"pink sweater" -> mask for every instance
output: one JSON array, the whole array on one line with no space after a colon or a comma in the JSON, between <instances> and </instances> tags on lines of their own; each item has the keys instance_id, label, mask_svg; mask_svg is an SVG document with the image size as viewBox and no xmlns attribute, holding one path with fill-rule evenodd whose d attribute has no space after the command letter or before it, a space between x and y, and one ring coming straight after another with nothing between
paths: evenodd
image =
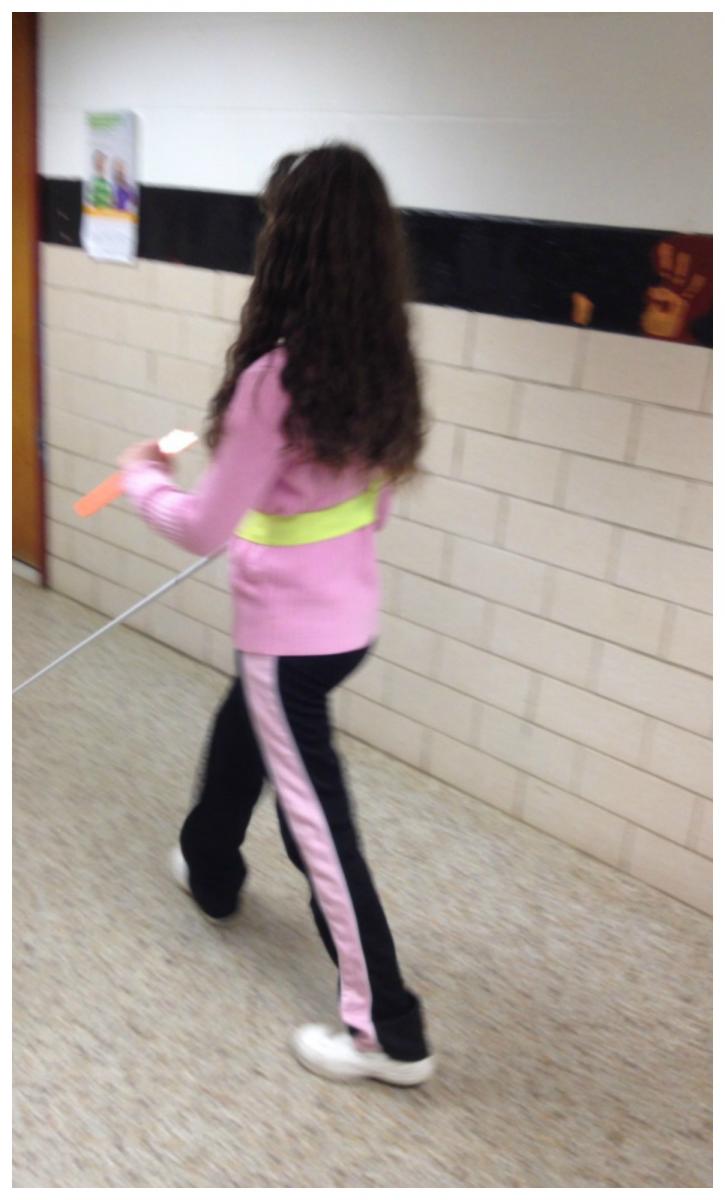
<instances>
[{"instance_id":1,"label":"pink sweater","mask_svg":"<svg viewBox=\"0 0 725 1200\"><path fill-rule=\"evenodd\" d=\"M240 650L277 656L331 654L360 648L371 643L377 635L379 589L374 534L385 522L392 498L389 487L380 494L377 524L325 542L289 547L273 547L246 542L233 533L248 510L287 515L331 507L364 491L371 479L363 470L349 468L340 473L307 461L287 448L282 423L290 401L280 379L286 352L280 347L261 358L243 373L226 414L224 434L211 464L192 493L174 487L167 467L142 462L124 472L124 489L147 522L159 532L193 554L210 555L227 544L234 609L233 641Z\"/></svg>"}]
</instances>

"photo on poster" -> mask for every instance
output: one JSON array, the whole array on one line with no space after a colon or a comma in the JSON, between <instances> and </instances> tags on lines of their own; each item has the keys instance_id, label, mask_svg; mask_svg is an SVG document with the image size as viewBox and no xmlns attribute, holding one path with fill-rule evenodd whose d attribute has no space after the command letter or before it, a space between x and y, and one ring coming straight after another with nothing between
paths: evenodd
<instances>
[{"instance_id":1,"label":"photo on poster","mask_svg":"<svg viewBox=\"0 0 725 1200\"><path fill-rule=\"evenodd\" d=\"M81 242L88 254L100 260L130 263L136 259L138 238L139 194L136 179L136 117L131 111L86 113L87 166L84 179Z\"/></svg>"}]
</instances>

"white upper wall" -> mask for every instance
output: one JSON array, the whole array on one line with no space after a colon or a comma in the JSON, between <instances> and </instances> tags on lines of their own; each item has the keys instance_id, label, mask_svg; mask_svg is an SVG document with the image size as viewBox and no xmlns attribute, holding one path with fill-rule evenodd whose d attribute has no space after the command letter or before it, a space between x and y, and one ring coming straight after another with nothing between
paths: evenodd
<instances>
[{"instance_id":1,"label":"white upper wall","mask_svg":"<svg viewBox=\"0 0 725 1200\"><path fill-rule=\"evenodd\" d=\"M143 183L250 193L258 190L273 160L281 153L332 138L351 140L365 148L382 168L398 205L454 211L701 232L711 231L711 16L707 13L242 14L238 13L45 13L41 15L40 170L47 176L80 177L86 166L83 111L130 107L141 118L140 177Z\"/></svg>"}]
</instances>

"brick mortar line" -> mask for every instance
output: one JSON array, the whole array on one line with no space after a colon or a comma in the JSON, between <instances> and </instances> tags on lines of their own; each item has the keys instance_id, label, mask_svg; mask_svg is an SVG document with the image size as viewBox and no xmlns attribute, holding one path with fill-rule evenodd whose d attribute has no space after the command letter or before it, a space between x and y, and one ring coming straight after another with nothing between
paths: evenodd
<instances>
[{"instance_id":1,"label":"brick mortar line","mask_svg":"<svg viewBox=\"0 0 725 1200\"><path fill-rule=\"evenodd\" d=\"M696 797L693 802L685 844L687 848L696 853L701 853L695 849L695 845L699 837L703 824L703 809L701 797ZM701 856L708 857L706 854Z\"/></svg>"},{"instance_id":2,"label":"brick mortar line","mask_svg":"<svg viewBox=\"0 0 725 1200\"><path fill-rule=\"evenodd\" d=\"M642 420L644 409L641 403L633 403L628 422L626 434L623 462L631 466L636 466L636 458L639 450Z\"/></svg>"},{"instance_id":3,"label":"brick mortar line","mask_svg":"<svg viewBox=\"0 0 725 1200\"><path fill-rule=\"evenodd\" d=\"M473 318L473 326L478 317L494 317L527 324L550 324L555 328L565 328L582 335L579 341L585 347L591 336L611 336L624 337L629 335L609 331L563 325L557 322L538 322L530 318L505 317L501 314L481 312L477 310L432 304L424 301L409 300L411 306L457 312L463 317ZM159 304L154 297L139 300L120 297L116 294L57 282L49 278L46 268L41 277L42 286L104 298L114 301L138 304L182 313L189 310L175 309ZM184 263L170 263L160 259L142 259L138 262L150 269L158 267L201 272L213 279L231 277L241 280L253 280L253 275L207 267L200 267ZM40 245L45 254L56 250L73 251L80 261L84 261L82 247L61 245L57 243L41 241ZM687 350L703 350L711 353L712 348L703 346L687 346ZM205 309L195 315L210 315ZM645 341L649 339L636 338Z\"/></svg>"},{"instance_id":4,"label":"brick mortar line","mask_svg":"<svg viewBox=\"0 0 725 1200\"><path fill-rule=\"evenodd\" d=\"M206 667L219 673L224 673L205 658L199 658L195 655L175 645L163 640L157 635L139 627L128 624L126 628L132 632L148 638L157 644L174 651ZM56 561L72 567L93 580L109 583L114 586L135 596L133 589L96 575L75 563L70 563L56 555L49 555L50 561ZM105 612L99 607L80 600L66 593L51 589L57 595L69 600L100 616L112 617L114 615ZM205 625L194 618L176 609L168 610L188 620L206 632L217 632L211 626Z\"/></svg>"},{"instance_id":5,"label":"brick mortar line","mask_svg":"<svg viewBox=\"0 0 725 1200\"><path fill-rule=\"evenodd\" d=\"M582 390L582 386L589 349L590 337L590 330L587 328L581 330L581 335L575 343L571 374L571 383L570 385L573 389Z\"/></svg>"},{"instance_id":6,"label":"brick mortar line","mask_svg":"<svg viewBox=\"0 0 725 1200\"><path fill-rule=\"evenodd\" d=\"M525 503L529 503L553 513L592 521L606 530L619 530L643 536L651 537L668 544L687 547L712 554L713 547L699 542L687 541L680 538L660 533L641 527L626 525L587 513L557 506L553 504L506 492L499 491L466 481L424 471L423 475L477 489L486 495ZM414 517L407 517L394 513L394 519L407 521L425 528L469 540L477 544L492 545L487 541L449 529L431 525L424 521ZM56 445L46 440L43 444L49 449L58 451L81 461L104 467L117 468L117 463L112 463L108 460L92 459L61 446ZM535 559L512 550L504 546L498 546L494 544L493 548L510 552L520 557L554 566L559 565L544 559ZM613 582L608 580L606 574L602 576L587 575L586 578L602 579L606 582ZM690 483L702 483L702 481L684 481ZM571 568L558 566L563 571ZM80 420L90 420L81 416ZM584 574L581 572L571 572L575 574ZM70 416L76 415L69 411ZM109 426L105 428L119 428ZM633 591L637 589L626 589Z\"/></svg>"},{"instance_id":7,"label":"brick mortar line","mask_svg":"<svg viewBox=\"0 0 725 1200\"><path fill-rule=\"evenodd\" d=\"M504 497L525 504L533 504L539 508L565 516L578 517L586 521L591 521L606 529L622 529L629 533L639 534L666 542L674 546L688 546L696 550L700 550L712 553L712 547L697 541L686 541L675 535L659 533L654 530L625 524L575 509L569 509L527 496L519 496L515 493L498 491L494 488L472 483L465 479L455 479L449 475L439 475L432 472L420 472L432 479L443 479L451 484L459 484L466 487L474 487L488 496ZM453 534L457 538L466 538L481 545L491 545L490 543L467 534L457 533L455 529L444 529L439 526L434 526L416 517L404 517L396 514L396 520L407 521L427 529L435 529L439 533ZM57 450L74 458L103 467L116 467L116 463L90 458L47 440L43 443L51 450ZM704 480L689 480L680 475L668 475L664 478L681 480L687 484L699 484L706 487L713 487ZM78 416L69 410L67 416L76 416L77 420L92 420L83 416ZM103 425L107 428L113 428L120 433L126 432L117 426ZM534 558L531 562L540 563L550 562L546 559ZM95 379L91 382L102 383L107 381ZM574 571L574 575L582 575L582 571ZM520 554L520 558L528 558L527 554ZM508 547L498 546L498 550L504 550ZM164 400L164 397L158 396L156 400ZM599 578L599 576L585 576L589 578ZM556 562L549 564L556 567ZM137 435L143 438L143 433ZM181 405L185 401L178 401ZM564 566L563 570L570 570ZM82 378L91 378L89 375ZM556 453L565 451L552 451Z\"/></svg>"},{"instance_id":8,"label":"brick mortar line","mask_svg":"<svg viewBox=\"0 0 725 1200\"><path fill-rule=\"evenodd\" d=\"M602 577L587 575L545 560L535 559L515 551L477 540L468 538L460 534L449 534L464 541L469 541L476 546L485 546L495 552L508 554L513 558L532 563L558 571L573 575L578 579L585 579L604 586L614 587L621 591L632 595L641 596L664 605L670 604L701 616L712 618L711 612L635 589L619 583L614 583ZM384 561L384 565L389 566L394 569L407 573L431 583L449 587L455 591L481 599L486 599L491 603L499 603L514 610L535 615L542 615L528 609L518 608L477 592L472 592L460 586L442 581L434 577L425 575L406 567ZM576 631L587 633L572 627L564 625L565 628L571 628ZM398 516L398 520L406 520ZM594 637L599 636L595 634L589 634ZM425 528L435 528L426 525ZM642 651L634 651L640 653L647 653Z\"/></svg>"},{"instance_id":9,"label":"brick mortar line","mask_svg":"<svg viewBox=\"0 0 725 1200\"><path fill-rule=\"evenodd\" d=\"M686 545L711 551L712 547L704 543L687 540L675 534L665 534L642 526L628 525L585 511L515 493L501 491L463 479L426 472L431 477L441 479L467 487L473 487L488 495L503 496L513 500L532 504L566 516L577 517L592 521L607 528L615 528L659 538L680 545ZM666 476L666 478L677 480L687 485L697 484L712 488L712 484L707 481L693 480L680 476ZM682 522L681 512L677 518L678 527ZM683 508L687 507L689 498L685 496ZM552 451L564 455L568 452ZM421 520L415 523L424 524ZM443 532L454 532L448 529Z\"/></svg>"},{"instance_id":10,"label":"brick mortar line","mask_svg":"<svg viewBox=\"0 0 725 1200\"><path fill-rule=\"evenodd\" d=\"M519 663L481 647L475 647L456 638L449 635L442 634L441 636L446 637L451 641L462 646L469 650L474 649L491 656L502 662L512 665L531 674L536 679L545 678L572 688L598 699L657 722L667 726L700 738L705 742L712 743L712 737L676 724L656 715L623 703L608 696L595 692L588 688L575 684L568 680L550 674L532 667L525 664ZM463 690L443 680L424 675L420 672L411 667L402 665L386 658L385 661L392 662L401 669L405 670L418 678L427 680L429 682L446 688L455 693L469 698L481 704L488 705L526 722L530 724L537 724L537 727L541 728L558 735L566 740L575 741L567 735L540 725L529 717L494 704L490 701L481 699L481 698ZM589 749L596 750L596 747L590 745ZM634 769L644 770L641 766ZM428 627L420 626L416 626L424 629ZM645 771L646 775L651 772ZM382 658L382 654L377 655ZM416 624L414 621L409 623ZM671 780L667 782L675 782Z\"/></svg>"},{"instance_id":11,"label":"brick mortar line","mask_svg":"<svg viewBox=\"0 0 725 1200\"><path fill-rule=\"evenodd\" d=\"M712 554L712 547L698 543L681 541L675 538L648 530L619 524L589 515L562 509L523 497L512 496L508 493L499 493L482 487L480 490L494 496L502 496L511 500L533 504L550 512L581 519L590 520L608 530L618 530L652 538L669 545L682 546ZM455 530L443 529L416 518L404 517L395 513L395 519L409 522L437 532L445 533L481 545L487 545L494 549L502 550L527 560L553 566L587 578L609 582L604 575L589 575L546 559L539 559L510 548L496 546L489 542ZM625 588L630 591L638 591L634 588ZM694 607L689 604L682 607ZM652 593L638 593L648 595Z\"/></svg>"},{"instance_id":12,"label":"brick mortar line","mask_svg":"<svg viewBox=\"0 0 725 1200\"><path fill-rule=\"evenodd\" d=\"M567 735L540 724L531 718L503 707L495 704L491 701L483 700L479 697L474 696L453 685L442 680L437 679L424 675L410 666L401 664L392 659L387 658L378 650L376 650L377 656L387 662L391 663L399 669L408 672L408 674L445 688L457 694L474 700L474 702L485 707L489 707L497 711L503 712L515 719L522 721L571 743L599 753L606 757L630 767L654 778L660 779L675 786L680 787L691 794L704 795L666 778L658 775L642 767L631 763L626 760L616 758L616 756L607 753L585 743L581 743ZM560 682L579 690L595 696L595 698L601 699L617 705L623 708L630 708L630 706L623 705L618 701L612 700L608 697L592 692L585 688L581 688L564 680L560 680L543 672L537 671L531 668L527 668L521 667L531 672L535 679L544 678L551 678L556 682ZM661 724L676 728L688 733L693 733L708 743L711 739L694 731L682 729L682 727L674 725L673 723L644 712L638 709L630 709L640 715L657 721ZM458 639L450 638L450 640L471 648L468 643L461 643ZM512 660L502 659L502 661L511 662L511 665L521 666L521 664L513 663ZM494 657L500 658L502 656L492 655ZM461 743L468 745L469 743L463 742ZM481 647L475 647L477 650Z\"/></svg>"},{"instance_id":13,"label":"brick mortar line","mask_svg":"<svg viewBox=\"0 0 725 1200\"><path fill-rule=\"evenodd\" d=\"M634 526L625 526L585 512L567 508L563 503L551 504L514 493L497 491L463 478L459 475L447 475L438 471L426 469L422 474L471 487L476 487L487 494L500 495L535 503L567 514L583 516L601 523L661 537L665 540L673 540L681 544L700 546L700 543L688 542L681 537L673 538ZM560 448L545 446L539 443L523 442L505 437L503 440L550 449L553 454L561 454L563 463L568 464L571 458L585 458L589 461L605 462L657 477L678 480L688 484L699 485L712 488L712 481L704 479L658 471L647 467L641 467L616 460L606 460L599 457L586 455ZM125 428L99 417L90 417L77 413L71 407L57 406L58 411L71 418L91 425L98 424L104 429L113 430L119 434L124 433L135 434L135 430ZM136 396L148 396L152 399L174 406L195 409L194 405L182 400L175 401L161 396L156 396L128 388ZM85 457L64 446L54 444L50 439L46 439L46 445L74 454L78 457ZM107 383L107 381L96 380L89 376L75 376L72 372L67 372L75 377L98 383ZM462 428L446 421L438 423L456 429ZM199 409L200 414L204 416L204 409ZM120 386L108 383L107 386ZM51 368L55 370L64 370L61 368ZM497 437L502 435L490 434Z\"/></svg>"},{"instance_id":14,"label":"brick mortar line","mask_svg":"<svg viewBox=\"0 0 725 1200\"><path fill-rule=\"evenodd\" d=\"M433 417L433 423L519 445L530 446L556 454L560 454L594 463L603 463L660 478L680 480L712 487L712 480L698 476L683 474L635 462L626 457L628 451L626 447L621 458L594 454L580 449L542 442L505 432L484 429L443 418ZM169 398L150 391L102 379L48 363L49 367L72 377L85 379L97 383L102 383L173 404L183 404L187 407L196 408L193 402ZM158 356L177 359L181 363L193 362L216 370L216 365L197 359L190 359L162 350L98 338L91 339L105 344L133 350L146 351ZM712 423L712 416L693 410L674 409L670 407L652 405L665 411L687 413L701 421ZM458 475L447 475L437 472L428 473L470 486L483 486L471 482ZM62 409L78 419L92 420L96 418L79 416L70 410ZM645 401L626 400L622 402L642 406ZM61 329L60 332L69 332L77 336L92 336L79 334L74 331ZM208 401L202 401L198 407L204 412ZM537 503L547 503L542 501L531 501ZM500 493L514 496L513 493ZM592 517L597 521L603 518ZM530 499L518 496L514 498Z\"/></svg>"},{"instance_id":15,"label":"brick mortar line","mask_svg":"<svg viewBox=\"0 0 725 1200\"><path fill-rule=\"evenodd\" d=\"M712 414L699 407L693 408L681 405L669 405L637 396L622 396L554 382L503 373L482 370L462 364L451 363L429 358L419 353L417 357L419 361L434 366L467 372L473 375L505 380L519 384L548 388L566 393L583 392L587 395L632 404L638 404L665 411L673 411L711 419ZM104 293L80 292L97 299L106 299L121 303L153 308L189 318L200 317L222 324L238 326L238 318L233 319L221 318L201 313L190 313L186 310L176 310L162 306L148 305L143 302L109 296ZM99 337L95 335L57 325L49 325L47 321L42 321L41 327L117 346L126 346L133 349L148 348L132 346L121 341ZM195 362L210 366L217 366L198 359L190 358L167 351L157 351L183 362ZM710 349L702 347L690 347L690 349L700 349L712 354ZM78 289L60 288L65 291L78 291ZM455 310L465 315L467 310Z\"/></svg>"},{"instance_id":16,"label":"brick mortar line","mask_svg":"<svg viewBox=\"0 0 725 1200\"><path fill-rule=\"evenodd\" d=\"M407 672L416 677L449 689L457 694L472 700L478 705L490 708L498 712L502 712L515 719L523 722L563 740L577 747L591 751L631 769L640 771L651 778L659 780L672 786L677 787L691 795L697 796L702 799L709 800L710 798L692 788L680 784L673 780L657 774L626 760L618 758L586 743L580 742L561 732L542 725L519 714L495 704L490 701L484 701L442 681L423 675L409 667L406 667L388 658L384 658L381 654L377 653L377 657L382 661ZM92 578L102 582L106 582L130 592L133 595L140 595L131 588L124 584L120 584L103 576L100 576L76 563L72 563L58 555L51 555L50 557L69 565L82 572ZM389 711L394 712L403 717L426 728L430 729L434 732L442 733L442 731L435 729L431 726L427 726L424 722L405 713L392 708L379 701L370 701L373 703L379 703ZM212 626L198 620L198 618L189 616L179 610L171 610L174 611L179 611L182 616L200 626L201 628L219 633L223 633L224 631L219 630ZM491 754L487 751L481 750L480 746L471 746L470 743L462 741L449 734L443 734L443 736L447 736L465 746L485 754L489 754L489 757L496 758L497 756ZM639 710L631 710L636 712L640 715L645 716L652 720L656 720L661 724L668 725L674 728L681 728L658 718L643 713ZM514 764L508 763L503 759L496 759L510 766L514 766ZM706 741L711 740L703 737L703 735L695 734L694 736L702 737ZM551 781L542 779L542 782L552 783ZM532 672L535 676L543 673ZM597 697L601 699L607 700L607 697ZM362 693L355 692L356 695L362 695ZM684 730L684 732L693 732L688 730ZM552 784L552 786L560 786L557 784ZM613 703L619 703L615 701L609 701ZM364 696L365 700L370 697ZM595 803L591 801L586 801L589 803ZM577 685L567 685L574 687ZM567 682L561 681L557 680L557 682Z\"/></svg>"},{"instance_id":17,"label":"brick mortar line","mask_svg":"<svg viewBox=\"0 0 725 1200\"><path fill-rule=\"evenodd\" d=\"M459 785L431 772L430 776L467 798L485 805L500 815L523 824L560 845L622 875L636 883L643 885L703 916L710 915L707 910L697 905L659 884L653 883L623 866L596 856L593 851L585 849L527 820L523 813L519 814L514 808L507 810L496 804L491 800L475 796ZM421 770L418 766L371 742L364 736L343 730L342 734L349 739L374 750L414 770ZM639 827L622 818L625 823L634 833ZM706 863L713 861L705 858Z\"/></svg>"},{"instance_id":18,"label":"brick mortar line","mask_svg":"<svg viewBox=\"0 0 725 1200\"><path fill-rule=\"evenodd\" d=\"M455 594L460 594L482 602L492 608L502 608L529 617L533 620L544 621L556 627L588 639L593 642L611 646L652 661L684 671L699 678L711 681L713 677L706 673L672 660L666 659L655 653L650 653L599 635L555 620L550 617L521 608L471 592L447 582L423 576L396 565L384 562L380 565L391 566L396 570L402 571L440 587L447 588ZM473 642L466 642L464 638L457 637L453 634L425 625L403 613L396 611L392 611L387 614L396 617L417 627L442 636L466 646L488 653L507 662L533 670L537 670L524 663L520 663L503 655L497 654L486 647ZM107 545L112 546L124 552L132 554L146 562L170 570L174 569L138 551L131 549L98 534L92 534L88 533L77 525L66 522L55 516L50 515L49 520L63 527L97 539ZM207 583L204 585L211 587L216 591L227 592L227 588L221 588L217 584ZM63 485L54 483L51 485L57 487L73 496L72 492ZM712 615L688 608L687 611L691 611L707 617ZM136 514L127 513L133 520ZM638 595L648 595L645 593L634 593ZM547 675L546 671L537 673ZM674 602L662 601L666 604ZM559 679L555 675L549 677ZM659 599L655 597L647 597L653 599ZM570 682L565 679L561 682ZM201 580L196 582L205 582Z\"/></svg>"},{"instance_id":19,"label":"brick mortar line","mask_svg":"<svg viewBox=\"0 0 725 1200\"><path fill-rule=\"evenodd\" d=\"M360 692L355 692L348 686L348 692L397 716L402 716L412 723L439 734L460 745L473 750L506 766L525 777L535 779L547 786L554 787L559 791L592 807L608 814L636 828L640 828L650 833L703 859L708 862L712 860L698 851L692 849L683 842L679 842L647 826L639 824L630 817L626 817L605 807L605 806L569 790L519 766L477 747L472 747L449 734L445 734L440 730L434 729L424 722L400 712L379 701L374 700ZM437 778L443 778L441 775L435 775L431 769L430 774ZM700 793L690 793L699 797ZM358 738L358 740L364 741L366 739ZM451 786L457 787L459 785L453 784ZM449 782L445 778L443 782ZM473 793L463 793L469 795Z\"/></svg>"}]
</instances>

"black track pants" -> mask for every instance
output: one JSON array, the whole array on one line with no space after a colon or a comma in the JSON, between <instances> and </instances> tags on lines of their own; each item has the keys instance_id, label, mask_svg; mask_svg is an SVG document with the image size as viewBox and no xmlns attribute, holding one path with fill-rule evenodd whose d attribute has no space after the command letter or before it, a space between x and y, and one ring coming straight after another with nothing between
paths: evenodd
<instances>
[{"instance_id":1,"label":"black track pants","mask_svg":"<svg viewBox=\"0 0 725 1200\"><path fill-rule=\"evenodd\" d=\"M223 917L234 910L247 871L240 850L255 805L267 777L276 791L281 834L291 862L306 875L310 885L312 912L321 937L339 972L339 1006L342 1019L363 1047L381 1047L394 1058L411 1061L428 1055L418 999L403 984L390 931L361 847L340 762L334 748L328 713L328 695L362 662L367 650L332 655L283 657L240 653L239 675L219 711L212 730L198 801L181 830L181 848L189 865L192 892L209 914Z\"/></svg>"}]
</instances>

